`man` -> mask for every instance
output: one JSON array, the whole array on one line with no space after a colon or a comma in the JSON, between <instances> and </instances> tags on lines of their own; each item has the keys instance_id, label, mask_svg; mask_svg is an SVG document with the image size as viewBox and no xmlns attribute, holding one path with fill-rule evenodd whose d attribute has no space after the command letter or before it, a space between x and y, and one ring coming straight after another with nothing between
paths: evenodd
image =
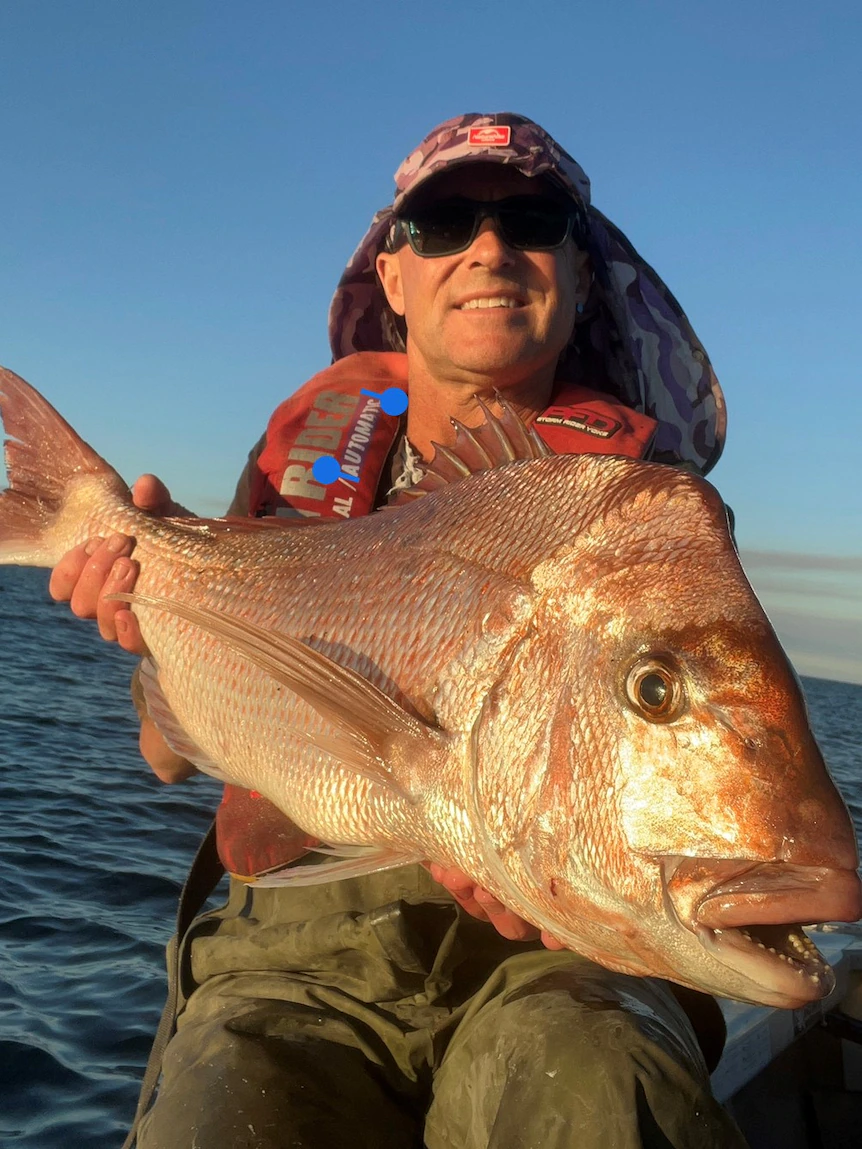
<instances>
[{"instance_id":1,"label":"man","mask_svg":"<svg viewBox=\"0 0 862 1149\"><path fill-rule=\"evenodd\" d=\"M690 1022L669 986L609 973L545 939L457 871L432 870L444 890L419 866L298 891L254 889L233 881L227 907L197 920L182 944L182 1010L163 1060L162 1090L137 1134L140 1149L198 1146L413 1147L474 1149L527 1147L741 1146L741 1136L709 1094L706 1066ZM329 319L335 363L279 407L243 475L231 511L244 514L361 515L383 504L391 490L410 485L434 454L434 443L453 444L452 417L471 427L483 421L477 397L493 404L498 392L558 451L621 453L707 470L720 453L724 428L722 396L702 349L671 294L620 233L589 205L589 183L579 167L544 131L518 115L465 116L440 125L400 167L394 204L378 214L340 282ZM134 616L104 596L134 586L133 541L118 536L71 552L53 573L52 592L130 650L142 651ZM228 871L247 876L296 862L308 841L277 812L255 796L229 787L218 816L219 852ZM140 749L160 778L175 782L192 771L144 715ZM357 480L349 497L313 480L313 458L333 453ZM394 385L409 391L406 422L396 423L360 397ZM136 485L135 500L161 514L174 509L163 486L150 475Z\"/></svg>"}]
</instances>

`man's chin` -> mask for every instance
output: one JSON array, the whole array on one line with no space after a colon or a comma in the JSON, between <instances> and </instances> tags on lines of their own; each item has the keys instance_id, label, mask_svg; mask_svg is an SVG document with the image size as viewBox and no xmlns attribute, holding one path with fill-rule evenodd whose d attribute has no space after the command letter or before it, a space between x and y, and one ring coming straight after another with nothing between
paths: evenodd
<instances>
[{"instance_id":1,"label":"man's chin","mask_svg":"<svg viewBox=\"0 0 862 1149\"><path fill-rule=\"evenodd\" d=\"M462 370L485 375L499 375L502 383L509 376L526 378L534 374L548 359L547 348L537 348L532 341L519 337L512 337L513 333L502 330L481 339L460 340L449 349L448 360Z\"/></svg>"},{"instance_id":2,"label":"man's chin","mask_svg":"<svg viewBox=\"0 0 862 1149\"><path fill-rule=\"evenodd\" d=\"M546 369L550 374L551 368L544 359L538 359L528 356L516 356L501 354L498 348L487 353L468 356L462 355L453 360L453 364L464 373L487 379L493 387L504 390L540 376Z\"/></svg>"}]
</instances>

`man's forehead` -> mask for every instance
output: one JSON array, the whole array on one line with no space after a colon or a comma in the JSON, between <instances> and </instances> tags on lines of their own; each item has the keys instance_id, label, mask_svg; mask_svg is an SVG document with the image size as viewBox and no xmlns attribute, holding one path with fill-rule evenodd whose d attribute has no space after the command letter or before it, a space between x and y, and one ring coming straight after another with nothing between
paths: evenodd
<instances>
[{"instance_id":1,"label":"man's forehead","mask_svg":"<svg viewBox=\"0 0 862 1149\"><path fill-rule=\"evenodd\" d=\"M473 163L455 166L426 180L416 194L407 201L412 204L426 204L455 196L462 196L477 200L493 200L515 195L546 195L552 192L560 194L561 188L542 177L529 177L511 166L498 163Z\"/></svg>"}]
</instances>

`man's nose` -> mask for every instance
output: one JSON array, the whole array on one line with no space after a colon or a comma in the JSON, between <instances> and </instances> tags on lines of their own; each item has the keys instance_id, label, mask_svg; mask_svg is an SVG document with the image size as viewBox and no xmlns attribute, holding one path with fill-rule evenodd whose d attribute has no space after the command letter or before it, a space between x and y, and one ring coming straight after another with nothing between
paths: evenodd
<instances>
[{"instance_id":1,"label":"man's nose","mask_svg":"<svg viewBox=\"0 0 862 1149\"><path fill-rule=\"evenodd\" d=\"M511 265L514 261L513 250L509 248L500 235L496 221L491 218L487 218L482 221L478 232L469 250L469 256L471 264L492 267L500 267Z\"/></svg>"}]
</instances>

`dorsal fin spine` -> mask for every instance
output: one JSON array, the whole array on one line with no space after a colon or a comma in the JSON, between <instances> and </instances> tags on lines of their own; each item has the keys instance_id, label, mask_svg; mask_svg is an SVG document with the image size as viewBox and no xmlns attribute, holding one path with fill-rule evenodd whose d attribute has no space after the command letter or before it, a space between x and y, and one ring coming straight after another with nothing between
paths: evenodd
<instances>
[{"instance_id":1,"label":"dorsal fin spine","mask_svg":"<svg viewBox=\"0 0 862 1149\"><path fill-rule=\"evenodd\" d=\"M512 406L499 392L495 392L495 400L502 413L496 415L485 402L477 397L477 402L486 420L477 428L469 428L456 419L450 420L456 431L456 440L451 448L432 442L435 453L422 478L411 487L400 491L391 505L401 505L475 473L520 460L541 458L554 454L535 431L524 424Z\"/></svg>"}]
</instances>

